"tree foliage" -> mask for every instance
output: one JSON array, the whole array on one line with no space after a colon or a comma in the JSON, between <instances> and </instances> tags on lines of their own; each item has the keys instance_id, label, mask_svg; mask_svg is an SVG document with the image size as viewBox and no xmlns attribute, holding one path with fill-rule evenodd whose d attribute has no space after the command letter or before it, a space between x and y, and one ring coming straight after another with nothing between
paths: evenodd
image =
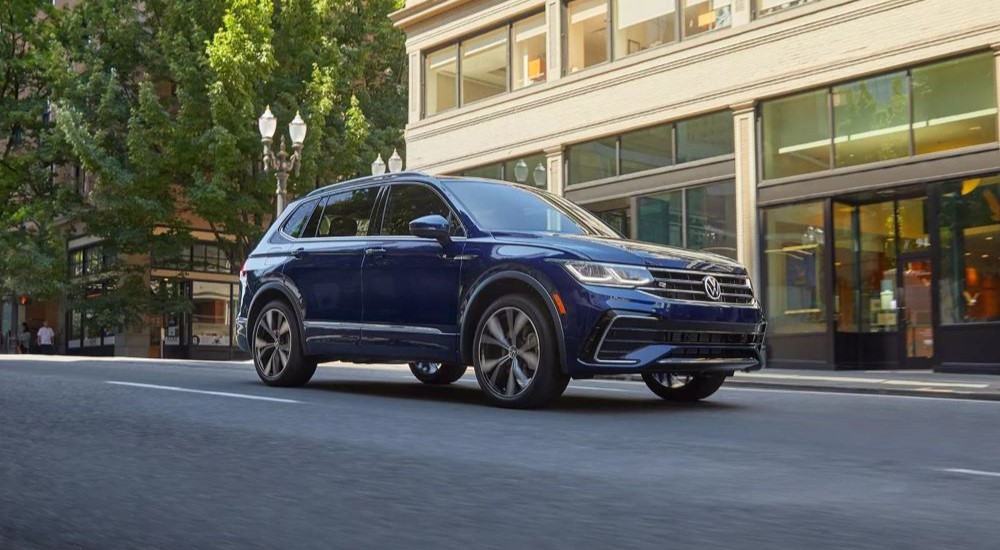
<instances>
[{"instance_id":1,"label":"tree foliage","mask_svg":"<svg viewBox=\"0 0 1000 550\"><path fill-rule=\"evenodd\" d=\"M49 38L36 47L49 64L44 71L46 98L53 97L57 111L55 134L94 183L92 191L74 212L89 234L98 235L122 258L106 276L115 279L118 296L98 315L123 324L171 306L148 291L148 268L136 259L168 257L189 244L191 223L207 224L236 269L263 233L273 214L275 178L261 171L261 144L255 120L268 104L279 119L279 134L287 132L287 124L299 110L308 125L300 176L288 179L293 197L322 184L367 173L373 156L401 146L406 100L404 37L385 16L403 5L401 0L145 0L84 0L54 19Z\"/></svg>"}]
</instances>

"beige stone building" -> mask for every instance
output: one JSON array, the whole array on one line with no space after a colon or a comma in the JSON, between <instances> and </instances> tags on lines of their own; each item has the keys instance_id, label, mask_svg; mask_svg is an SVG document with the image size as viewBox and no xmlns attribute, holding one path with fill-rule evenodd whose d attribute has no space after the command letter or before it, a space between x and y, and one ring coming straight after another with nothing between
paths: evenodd
<instances>
[{"instance_id":1,"label":"beige stone building","mask_svg":"<svg viewBox=\"0 0 1000 550\"><path fill-rule=\"evenodd\" d=\"M408 168L437 173L499 178L541 186L583 205L632 238L712 251L737 258L750 267L769 319L770 365L827 368L933 367L944 370L1000 372L1000 356L975 343L1000 338L1000 152L998 148L997 81L1000 46L1000 0L411 0L391 18L406 32L409 61L409 123L406 130Z\"/></svg>"}]
</instances>

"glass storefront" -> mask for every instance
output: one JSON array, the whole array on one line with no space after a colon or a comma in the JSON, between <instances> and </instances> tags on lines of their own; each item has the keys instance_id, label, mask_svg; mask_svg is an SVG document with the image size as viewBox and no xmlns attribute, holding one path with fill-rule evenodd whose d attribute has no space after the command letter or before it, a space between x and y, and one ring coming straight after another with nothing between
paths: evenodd
<instances>
[{"instance_id":1,"label":"glass storefront","mask_svg":"<svg viewBox=\"0 0 1000 550\"><path fill-rule=\"evenodd\" d=\"M1000 175L946 183L942 188L939 233L941 256L940 304L942 325L1000 321Z\"/></svg>"},{"instance_id":2,"label":"glass storefront","mask_svg":"<svg viewBox=\"0 0 1000 550\"><path fill-rule=\"evenodd\" d=\"M766 271L765 308L769 324L768 334L818 333L826 331L826 305L824 301L824 287L826 279L824 256L826 241L824 233L824 201L769 208L765 212L764 266Z\"/></svg>"},{"instance_id":3,"label":"glass storefront","mask_svg":"<svg viewBox=\"0 0 1000 550\"><path fill-rule=\"evenodd\" d=\"M997 142L997 105L995 63L993 53L982 53L872 77L764 102L760 106L763 140L763 179L774 179L952 149Z\"/></svg>"},{"instance_id":4,"label":"glass storefront","mask_svg":"<svg viewBox=\"0 0 1000 550\"><path fill-rule=\"evenodd\" d=\"M164 314L163 319L163 352L165 357L201 359L230 359L242 353L235 347L235 321L238 305L239 285L235 283L165 279L154 283L154 287L167 298L183 299L189 302L190 307L187 311ZM153 339L159 344L159 333Z\"/></svg>"},{"instance_id":5,"label":"glass storefront","mask_svg":"<svg viewBox=\"0 0 1000 550\"><path fill-rule=\"evenodd\" d=\"M637 216L638 240L707 251L736 259L736 213L735 184L732 180L644 196L637 198L638 211Z\"/></svg>"},{"instance_id":6,"label":"glass storefront","mask_svg":"<svg viewBox=\"0 0 1000 550\"><path fill-rule=\"evenodd\" d=\"M466 169L460 172L460 176L500 180L529 185L543 189L547 187L548 175L546 164L546 157L544 153L537 153L528 155L511 158L505 161Z\"/></svg>"}]
</instances>

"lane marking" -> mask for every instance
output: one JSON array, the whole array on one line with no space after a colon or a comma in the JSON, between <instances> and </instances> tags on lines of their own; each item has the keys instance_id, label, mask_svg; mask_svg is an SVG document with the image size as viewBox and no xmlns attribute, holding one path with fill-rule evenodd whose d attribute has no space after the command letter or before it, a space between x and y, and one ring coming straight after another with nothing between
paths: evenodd
<instances>
[{"instance_id":1,"label":"lane marking","mask_svg":"<svg viewBox=\"0 0 1000 550\"><path fill-rule=\"evenodd\" d=\"M244 394L214 391L200 390L177 387L119 381L106 381L106 383L113 385L153 389L218 396L255 400L284 403L302 403L301 401Z\"/></svg>"},{"instance_id":2,"label":"lane marking","mask_svg":"<svg viewBox=\"0 0 1000 550\"><path fill-rule=\"evenodd\" d=\"M617 392L624 393L640 393L639 389L635 390L622 389L614 388L597 387L589 386L581 386L570 383L567 389L573 389L595 391Z\"/></svg>"},{"instance_id":3,"label":"lane marking","mask_svg":"<svg viewBox=\"0 0 1000 550\"><path fill-rule=\"evenodd\" d=\"M993 472L976 470L964 469L947 468L938 470L941 471L951 473L963 474L980 476L995 477L1000 477L1000 472Z\"/></svg>"},{"instance_id":4,"label":"lane marking","mask_svg":"<svg viewBox=\"0 0 1000 550\"><path fill-rule=\"evenodd\" d=\"M812 375L799 375L768 373L754 373L750 374L738 374L737 379L741 378L746 380L761 379L790 380L856 383L883 385L917 386L926 387L942 387L979 389L988 388L990 384L978 383L946 382L876 378L844 377Z\"/></svg>"},{"instance_id":5,"label":"lane marking","mask_svg":"<svg viewBox=\"0 0 1000 550\"><path fill-rule=\"evenodd\" d=\"M932 395L922 396L899 395L863 392L859 391L846 391L838 389L829 391L801 390L792 388L786 389L723 387L718 391L778 393L856 397L864 397L902 399L926 401L942 401L954 403L975 403L1000 405L1000 400L969 398L937 397Z\"/></svg>"}]
</instances>

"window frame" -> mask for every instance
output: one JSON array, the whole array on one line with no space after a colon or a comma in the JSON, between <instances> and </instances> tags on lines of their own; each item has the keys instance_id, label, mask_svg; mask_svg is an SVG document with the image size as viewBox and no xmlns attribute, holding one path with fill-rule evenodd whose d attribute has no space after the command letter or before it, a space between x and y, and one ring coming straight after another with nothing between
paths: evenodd
<instances>
[{"instance_id":1,"label":"window frame","mask_svg":"<svg viewBox=\"0 0 1000 550\"><path fill-rule=\"evenodd\" d=\"M474 32L466 33L457 39L420 51L420 120L458 110L468 105L472 105L534 86L526 86L514 91L513 84L512 58L513 54L513 26L518 23L546 13L545 7L524 13L498 24L478 29ZM481 99L466 103L462 95L463 89L462 46L465 42L480 36L486 35L501 29L506 29L506 91ZM456 60L456 86L455 91L456 103L454 107L428 115L427 110L428 99L427 88L427 57L450 48L455 48ZM550 55L549 46L549 38L548 17L546 16L546 48L545 55L547 64ZM546 75L546 83L550 79Z\"/></svg>"},{"instance_id":2,"label":"window frame","mask_svg":"<svg viewBox=\"0 0 1000 550\"><path fill-rule=\"evenodd\" d=\"M449 210L449 224L453 218L461 232L457 235L451 235L451 239L466 239L469 233L455 207L438 189L426 182L418 181L395 181L383 186L377 198L375 207L377 211L378 224L371 223L369 227L369 237L381 239L423 239L410 234L404 235L386 235L382 233L390 203L390 195L392 187L407 185L416 185L428 188L438 197Z\"/></svg>"}]
</instances>

